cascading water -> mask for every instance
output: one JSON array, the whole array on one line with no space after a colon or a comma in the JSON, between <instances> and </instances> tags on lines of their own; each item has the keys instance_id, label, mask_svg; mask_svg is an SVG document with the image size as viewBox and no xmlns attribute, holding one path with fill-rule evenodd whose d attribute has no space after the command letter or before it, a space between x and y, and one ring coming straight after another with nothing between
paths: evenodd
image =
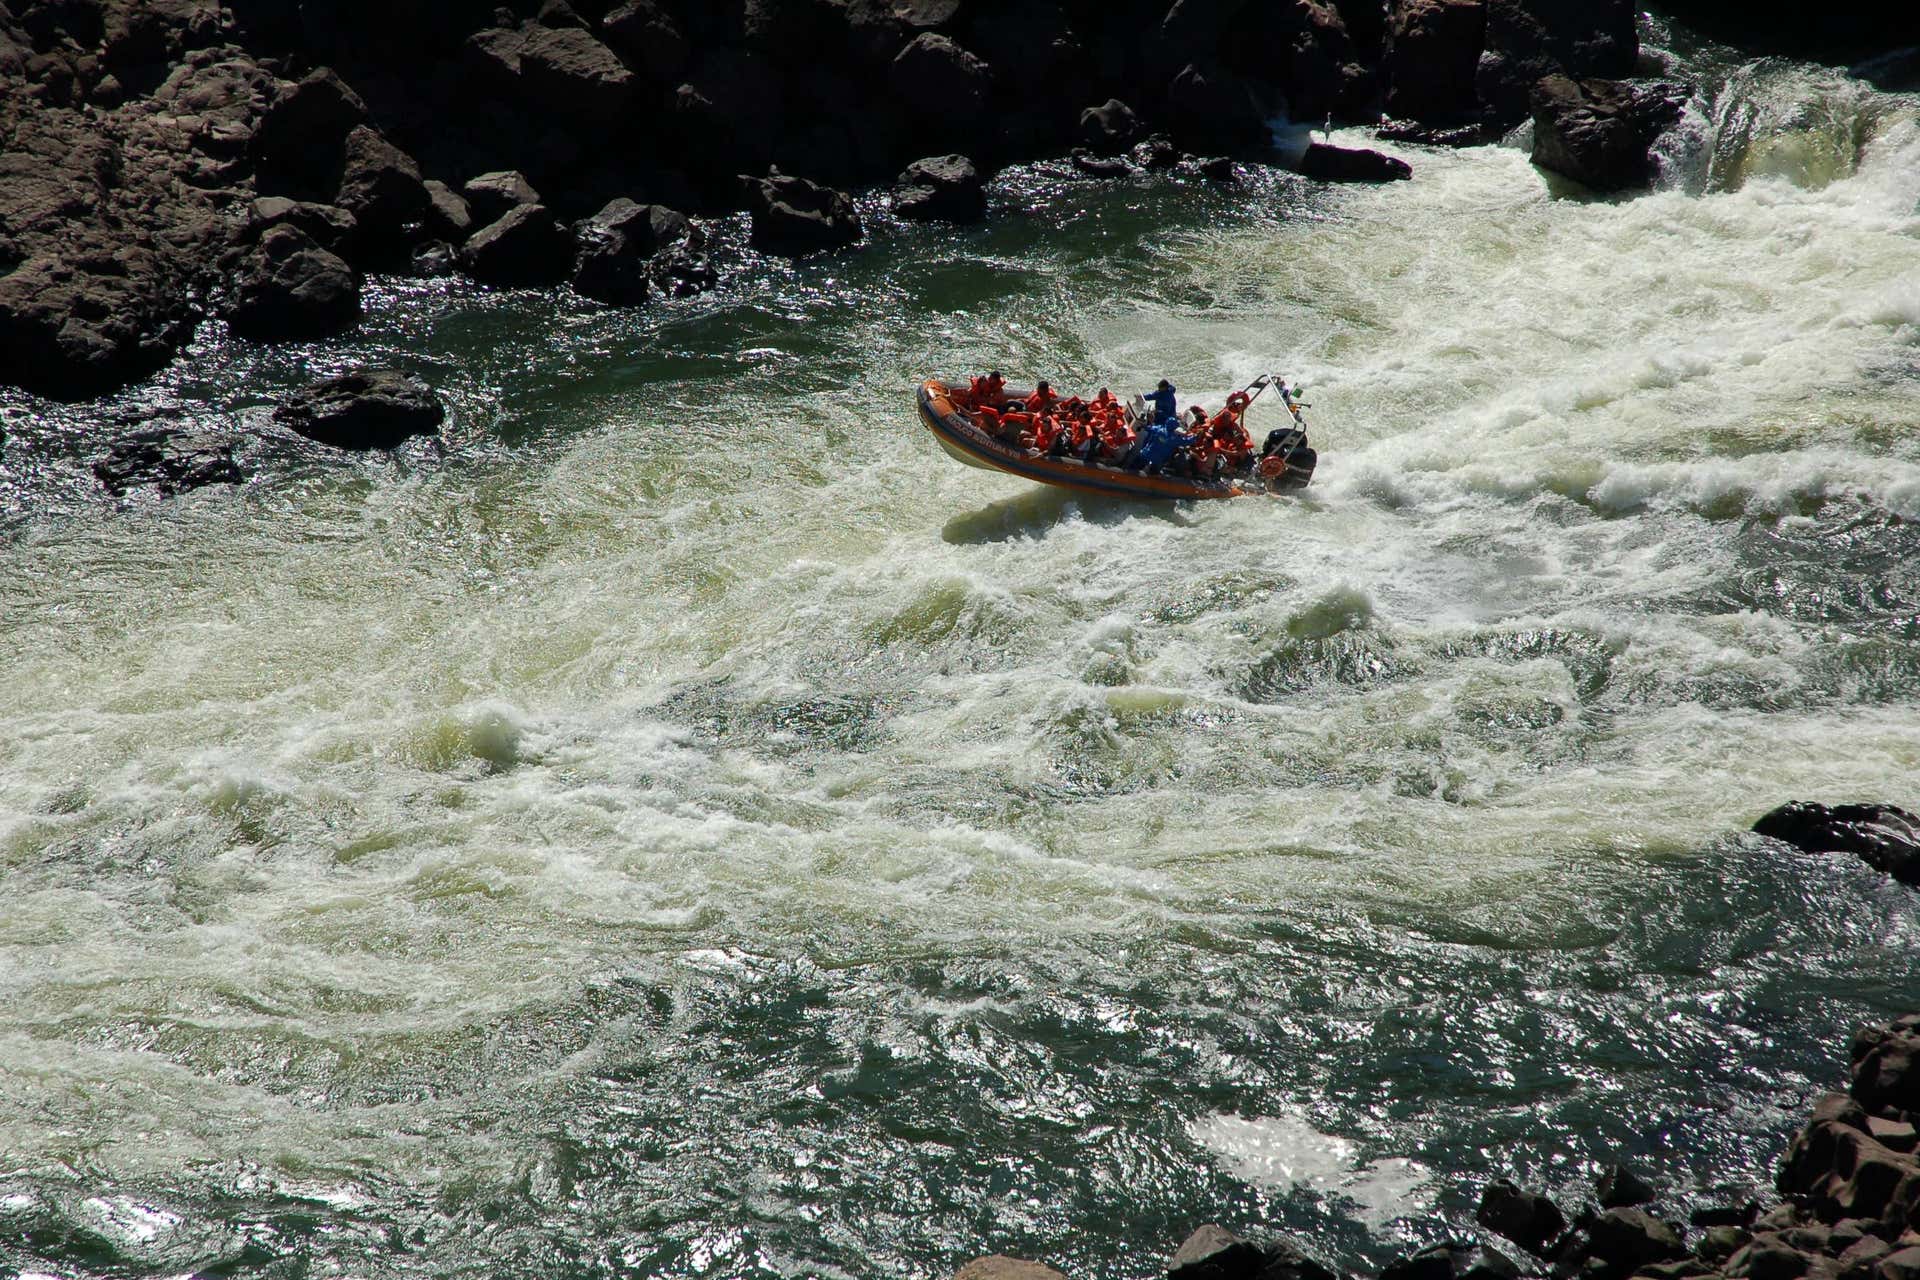
<instances>
[{"instance_id":1,"label":"cascading water","mask_svg":"<svg viewBox=\"0 0 1920 1280\"><path fill-rule=\"evenodd\" d=\"M1920 747L1920 114L1913 100L1783 62L1727 69L1701 56L1699 109L1668 142L1665 188L1632 200L1559 199L1513 148L1414 153L1414 183L1336 192L1277 177L1233 193L1013 174L1001 194L1021 210L977 232L901 228L858 255L763 268L709 300L632 315L545 296L391 282L352 341L262 350L208 332L180 368L104 408L8 401L0 705L0 1268L63 1274L937 1275L989 1249L1043 1256L1078 1275L1147 1276L1195 1222L1278 1223L1353 1266L1466 1222L1481 1182L1506 1171L1564 1193L1623 1153L1688 1204L1754 1189L1856 1018L1914 1008L1920 987L1911 893L1852 861L1793 856L1733 832L1787 797L1915 800ZM1323 465L1304 499L1162 510L1090 503L951 465L914 424L914 380L993 365L1132 391L1163 375L1209 402L1271 366L1304 380ZM454 404L449 445L360 466L267 448L261 484L115 508L90 495L84 440L108 414L171 408L242 424L307 374L370 358L423 369Z\"/></svg>"}]
</instances>

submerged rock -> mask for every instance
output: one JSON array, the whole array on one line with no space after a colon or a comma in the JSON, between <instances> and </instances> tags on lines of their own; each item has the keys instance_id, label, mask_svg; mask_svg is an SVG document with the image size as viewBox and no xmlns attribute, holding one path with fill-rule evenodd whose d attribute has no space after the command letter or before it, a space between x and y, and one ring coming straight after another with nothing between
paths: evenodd
<instances>
[{"instance_id":1,"label":"submerged rock","mask_svg":"<svg viewBox=\"0 0 1920 1280\"><path fill-rule=\"evenodd\" d=\"M1602 1208L1620 1208L1637 1206L1648 1203L1655 1199L1656 1192L1652 1186L1625 1165L1615 1163L1604 1167L1596 1184L1595 1195Z\"/></svg>"},{"instance_id":2,"label":"submerged rock","mask_svg":"<svg viewBox=\"0 0 1920 1280\"><path fill-rule=\"evenodd\" d=\"M985 181L969 158L961 155L948 155L917 160L901 174L894 198L894 210L899 217L916 220L940 220L964 223L981 221L986 213Z\"/></svg>"},{"instance_id":3,"label":"submerged rock","mask_svg":"<svg viewBox=\"0 0 1920 1280\"><path fill-rule=\"evenodd\" d=\"M1457 1242L1448 1242L1432 1246L1389 1263L1380 1273L1380 1280L1518 1280L1520 1269L1512 1260L1489 1248Z\"/></svg>"},{"instance_id":4,"label":"submerged rock","mask_svg":"<svg viewBox=\"0 0 1920 1280\"><path fill-rule=\"evenodd\" d=\"M650 278L655 256L662 245L684 238L688 233L687 219L675 211L622 198L614 200L592 217L575 224L574 232L577 245L571 285L581 295L612 305L634 305L644 301L651 290Z\"/></svg>"},{"instance_id":5,"label":"submerged rock","mask_svg":"<svg viewBox=\"0 0 1920 1280\"><path fill-rule=\"evenodd\" d=\"M446 414L437 394L419 379L395 370L361 369L305 387L276 409L273 418L309 439L350 450L394 449L410 437L436 433Z\"/></svg>"},{"instance_id":6,"label":"submerged rock","mask_svg":"<svg viewBox=\"0 0 1920 1280\"><path fill-rule=\"evenodd\" d=\"M243 484L247 477L234 457L235 439L231 434L180 429L167 427L139 431L112 443L107 454L93 464L92 470L104 489L117 496L139 486L154 485L163 496L172 496L212 484Z\"/></svg>"},{"instance_id":7,"label":"submerged rock","mask_svg":"<svg viewBox=\"0 0 1920 1280\"><path fill-rule=\"evenodd\" d=\"M1871 804L1826 805L1809 802L1791 802L1764 815L1752 828L1755 833L1787 843L1810 853L1855 853L1870 865L1909 885L1920 885L1920 818L1896 806Z\"/></svg>"},{"instance_id":8,"label":"submerged rock","mask_svg":"<svg viewBox=\"0 0 1920 1280\"><path fill-rule=\"evenodd\" d=\"M1558 1206L1546 1196L1521 1189L1511 1181L1503 1179L1489 1184L1483 1191L1476 1213L1476 1220L1480 1225L1536 1254L1544 1254L1553 1241L1565 1231L1566 1221Z\"/></svg>"},{"instance_id":9,"label":"submerged rock","mask_svg":"<svg viewBox=\"0 0 1920 1280\"><path fill-rule=\"evenodd\" d=\"M1320 143L1310 143L1298 166L1298 171L1308 177L1323 181L1350 182L1385 182L1411 179L1412 167L1406 162L1373 150L1342 148Z\"/></svg>"}]
</instances>

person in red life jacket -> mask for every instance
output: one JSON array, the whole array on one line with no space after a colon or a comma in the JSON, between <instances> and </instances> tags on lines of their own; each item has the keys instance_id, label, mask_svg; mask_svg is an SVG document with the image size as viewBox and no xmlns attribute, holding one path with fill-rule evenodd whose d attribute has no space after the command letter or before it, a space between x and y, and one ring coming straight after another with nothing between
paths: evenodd
<instances>
[{"instance_id":1,"label":"person in red life jacket","mask_svg":"<svg viewBox=\"0 0 1920 1280\"><path fill-rule=\"evenodd\" d=\"M990 406L982 405L975 408L972 415L976 425L990 436L1000 438L1004 430L1003 415L999 410Z\"/></svg>"},{"instance_id":2,"label":"person in red life jacket","mask_svg":"<svg viewBox=\"0 0 1920 1280\"><path fill-rule=\"evenodd\" d=\"M1046 412L1053 408L1058 399L1047 381L1043 380L1037 384L1036 390L1026 399L1026 405L1029 410L1036 413Z\"/></svg>"},{"instance_id":3,"label":"person in red life jacket","mask_svg":"<svg viewBox=\"0 0 1920 1280\"><path fill-rule=\"evenodd\" d=\"M1031 450L1043 455L1051 453L1059 435L1058 422L1051 415L1039 413L1030 413L1031 425L1022 438L1023 443Z\"/></svg>"},{"instance_id":4,"label":"person in red life jacket","mask_svg":"<svg viewBox=\"0 0 1920 1280\"><path fill-rule=\"evenodd\" d=\"M1089 415L1082 414L1068 416L1064 432L1069 453L1082 462L1090 461L1094 451L1098 446L1098 438Z\"/></svg>"},{"instance_id":5,"label":"person in red life jacket","mask_svg":"<svg viewBox=\"0 0 1920 1280\"><path fill-rule=\"evenodd\" d=\"M1101 458L1119 464L1131 450L1136 440L1136 434L1116 407L1098 417L1096 428L1101 442Z\"/></svg>"},{"instance_id":6,"label":"person in red life jacket","mask_svg":"<svg viewBox=\"0 0 1920 1280\"><path fill-rule=\"evenodd\" d=\"M994 370L981 379L975 391L975 405L986 405L999 409L1005 402L1005 381L999 370Z\"/></svg>"},{"instance_id":7,"label":"person in red life jacket","mask_svg":"<svg viewBox=\"0 0 1920 1280\"><path fill-rule=\"evenodd\" d=\"M1093 400L1090 407L1097 413L1102 412L1109 408L1118 408L1118 402L1107 387L1102 387Z\"/></svg>"}]
</instances>

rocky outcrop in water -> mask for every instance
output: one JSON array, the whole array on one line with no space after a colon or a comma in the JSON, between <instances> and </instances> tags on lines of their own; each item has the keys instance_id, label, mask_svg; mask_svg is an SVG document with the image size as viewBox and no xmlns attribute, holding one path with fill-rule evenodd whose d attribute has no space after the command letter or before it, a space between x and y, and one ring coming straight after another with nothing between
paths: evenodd
<instances>
[{"instance_id":1,"label":"rocky outcrop in water","mask_svg":"<svg viewBox=\"0 0 1920 1280\"><path fill-rule=\"evenodd\" d=\"M1850 853L1858 855L1870 865L1908 885L1920 885L1920 818L1896 806L1873 804L1847 804L1830 806L1811 802L1791 802L1767 813L1755 823L1752 831L1813 853Z\"/></svg>"},{"instance_id":2,"label":"rocky outcrop in water","mask_svg":"<svg viewBox=\"0 0 1920 1280\"><path fill-rule=\"evenodd\" d=\"M300 391L276 409L273 418L304 437L343 449L360 451L397 448L411 437L436 433L446 413L437 395L417 378L392 370L361 369L316 383Z\"/></svg>"},{"instance_id":3,"label":"rocky outcrop in water","mask_svg":"<svg viewBox=\"0 0 1920 1280\"><path fill-rule=\"evenodd\" d=\"M236 439L229 433L169 427L150 427L116 440L105 455L94 462L92 470L104 489L118 497L142 486L152 486L163 496L169 497L214 484L239 485L247 478L235 457Z\"/></svg>"},{"instance_id":4,"label":"rocky outcrop in water","mask_svg":"<svg viewBox=\"0 0 1920 1280\"><path fill-rule=\"evenodd\" d=\"M1616 81L1593 79L1573 80L1558 74L1539 79L1532 92L1533 162L1603 193L1645 187L1655 175L1648 148L1680 115L1684 93L1669 86L1642 88Z\"/></svg>"},{"instance_id":5,"label":"rocky outcrop in water","mask_svg":"<svg viewBox=\"0 0 1920 1280\"><path fill-rule=\"evenodd\" d=\"M987 205L985 181L971 160L964 156L952 155L917 160L901 174L894 195L893 209L899 217L915 220L936 220L963 223L976 222L985 218Z\"/></svg>"}]
</instances>

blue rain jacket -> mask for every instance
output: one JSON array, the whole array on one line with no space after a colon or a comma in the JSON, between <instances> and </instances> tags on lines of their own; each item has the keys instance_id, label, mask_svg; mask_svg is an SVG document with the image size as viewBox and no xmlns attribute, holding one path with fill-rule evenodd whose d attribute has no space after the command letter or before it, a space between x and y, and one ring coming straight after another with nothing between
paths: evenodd
<instances>
[{"instance_id":1,"label":"blue rain jacket","mask_svg":"<svg viewBox=\"0 0 1920 1280\"><path fill-rule=\"evenodd\" d=\"M1144 399L1156 407L1155 420L1159 422L1168 422L1177 419L1176 388L1170 387L1164 391L1156 390L1145 395Z\"/></svg>"}]
</instances>

